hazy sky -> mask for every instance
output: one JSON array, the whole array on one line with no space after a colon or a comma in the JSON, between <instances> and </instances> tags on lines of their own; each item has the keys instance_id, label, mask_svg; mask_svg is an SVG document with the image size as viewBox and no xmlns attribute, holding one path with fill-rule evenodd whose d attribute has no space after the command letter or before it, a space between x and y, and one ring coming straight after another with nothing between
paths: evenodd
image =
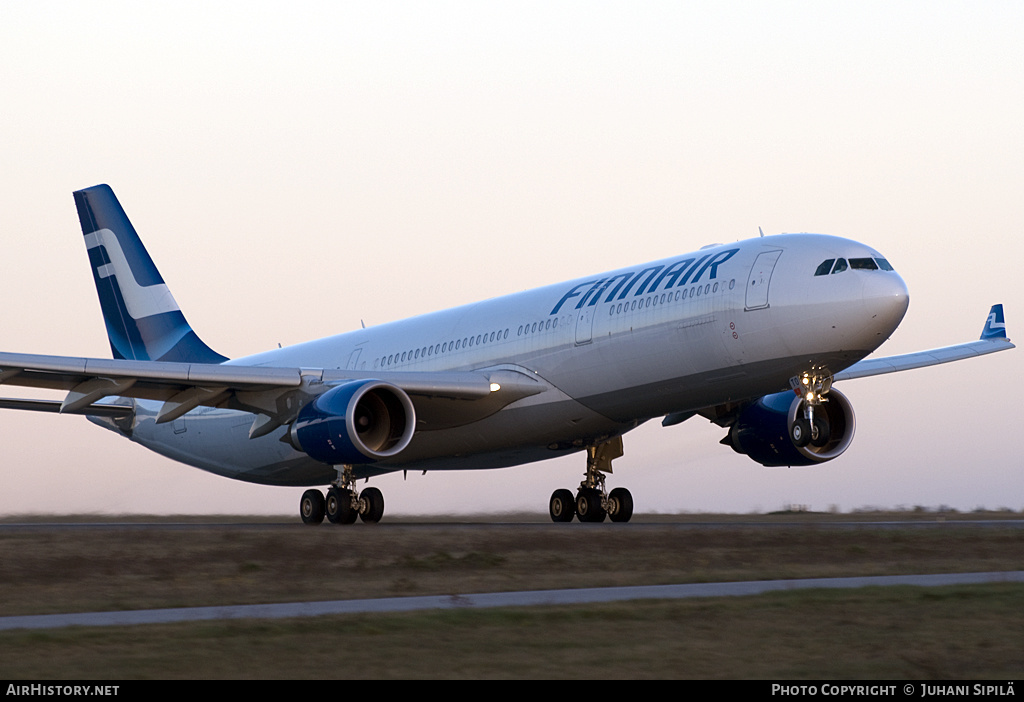
<instances>
[{"instance_id":1,"label":"hazy sky","mask_svg":"<svg viewBox=\"0 0 1024 702\"><path fill-rule=\"evenodd\" d=\"M114 188L193 327L216 351L236 356L421 313L758 234L810 230L858 239L884 252L911 288L909 315L881 354L901 353L976 339L991 303L1004 302L1010 338L1024 339L1024 243L1024 3L1014 2L745 2L731 3L261 2L0 2L0 206L2 351L107 357L109 350L71 193L104 181ZM725 431L698 418L666 430L654 421L629 434L609 486L629 486L639 511L772 510L793 502L817 509L907 505L1024 508L1024 353L1018 349L984 359L839 384L858 412L857 438L844 457L813 468L767 469L717 443ZM0 512L179 512L296 513L301 489L251 486L174 463L78 418L0 410ZM544 509L552 489L578 485L585 461L580 455L508 470L377 477L390 513ZM21 388L0 388L0 396L25 396Z\"/></svg>"}]
</instances>

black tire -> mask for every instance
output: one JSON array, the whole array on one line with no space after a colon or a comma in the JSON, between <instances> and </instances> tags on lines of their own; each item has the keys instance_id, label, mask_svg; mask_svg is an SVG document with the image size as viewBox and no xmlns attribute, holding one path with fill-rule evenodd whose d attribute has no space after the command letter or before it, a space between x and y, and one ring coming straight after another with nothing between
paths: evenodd
<instances>
[{"instance_id":1,"label":"black tire","mask_svg":"<svg viewBox=\"0 0 1024 702\"><path fill-rule=\"evenodd\" d=\"M559 523L570 522L576 514L576 505L572 493L566 489L559 489L554 491L549 502L549 514L553 522Z\"/></svg>"},{"instance_id":2,"label":"black tire","mask_svg":"<svg viewBox=\"0 0 1024 702\"><path fill-rule=\"evenodd\" d=\"M364 509L360 512L359 516L364 523L378 523L382 518L384 511L384 499L380 490L374 487L367 487L360 494L360 499L365 505Z\"/></svg>"},{"instance_id":3,"label":"black tire","mask_svg":"<svg viewBox=\"0 0 1024 702\"><path fill-rule=\"evenodd\" d=\"M338 523L346 525L355 523L359 516L358 510L352 506L354 494L352 491L348 491L349 493L348 506L344 513L343 519Z\"/></svg>"},{"instance_id":4,"label":"black tire","mask_svg":"<svg viewBox=\"0 0 1024 702\"><path fill-rule=\"evenodd\" d=\"M352 492L347 489L343 489L336 487L331 487L328 491L325 506L326 517L331 523L338 524L350 524L354 522L358 516L356 511L352 506Z\"/></svg>"},{"instance_id":5,"label":"black tire","mask_svg":"<svg viewBox=\"0 0 1024 702\"><path fill-rule=\"evenodd\" d=\"M325 500L325 516L330 523L338 523L341 509L341 498L337 487L329 487Z\"/></svg>"},{"instance_id":6,"label":"black tire","mask_svg":"<svg viewBox=\"0 0 1024 702\"><path fill-rule=\"evenodd\" d=\"M632 516L633 510L633 499L630 492L625 488L620 487L612 490L609 495L609 499L612 504L608 514L609 518L614 522L628 522Z\"/></svg>"},{"instance_id":7,"label":"black tire","mask_svg":"<svg viewBox=\"0 0 1024 702\"><path fill-rule=\"evenodd\" d=\"M810 440L811 436L811 429L810 424L807 419L801 417L796 419L790 429L790 437L793 444L797 447L805 447Z\"/></svg>"},{"instance_id":8,"label":"black tire","mask_svg":"<svg viewBox=\"0 0 1024 702\"><path fill-rule=\"evenodd\" d=\"M821 448L827 445L830 439L830 425L825 417L821 417L816 415L813 422L812 436L810 443L817 448Z\"/></svg>"},{"instance_id":9,"label":"black tire","mask_svg":"<svg viewBox=\"0 0 1024 702\"><path fill-rule=\"evenodd\" d=\"M300 515L304 524L311 525L318 525L322 523L325 515L325 499L323 493L316 489L311 489L304 492L300 501Z\"/></svg>"},{"instance_id":10,"label":"black tire","mask_svg":"<svg viewBox=\"0 0 1024 702\"><path fill-rule=\"evenodd\" d=\"M598 523L603 522L606 516L606 512L601 505L601 493L597 490L593 488L582 488L577 495L576 500L576 513L580 522Z\"/></svg>"}]
</instances>

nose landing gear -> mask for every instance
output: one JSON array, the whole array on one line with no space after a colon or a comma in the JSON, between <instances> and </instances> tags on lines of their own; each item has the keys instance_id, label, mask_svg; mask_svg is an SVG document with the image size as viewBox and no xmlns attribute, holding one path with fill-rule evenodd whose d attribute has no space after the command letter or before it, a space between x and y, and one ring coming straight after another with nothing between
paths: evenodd
<instances>
[{"instance_id":1,"label":"nose landing gear","mask_svg":"<svg viewBox=\"0 0 1024 702\"><path fill-rule=\"evenodd\" d=\"M612 473L611 461L623 455L622 437L616 437L607 441L587 447L587 467L585 477L580 485L574 500L572 492L567 489L558 489L553 493L549 502L549 514L554 522L570 522L574 516L581 522L602 522L607 517L616 522L629 522L633 511L633 500L630 492L626 488L618 487L607 493L605 486L605 473Z\"/></svg>"},{"instance_id":2,"label":"nose landing gear","mask_svg":"<svg viewBox=\"0 0 1024 702\"><path fill-rule=\"evenodd\" d=\"M832 385L833 377L826 367L817 367L791 379L790 383L795 393L803 399L798 415L790 427L790 437L796 447L804 447L809 443L816 447L823 447L828 444L831 433L827 415L821 408L822 404L828 402L827 395Z\"/></svg>"}]
</instances>

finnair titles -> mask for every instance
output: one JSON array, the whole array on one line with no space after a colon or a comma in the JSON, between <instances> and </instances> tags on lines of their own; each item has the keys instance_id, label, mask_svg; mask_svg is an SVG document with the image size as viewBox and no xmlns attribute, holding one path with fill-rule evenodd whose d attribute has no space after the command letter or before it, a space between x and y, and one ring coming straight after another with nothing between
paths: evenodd
<instances>
[{"instance_id":1,"label":"finnair titles","mask_svg":"<svg viewBox=\"0 0 1024 702\"><path fill-rule=\"evenodd\" d=\"M662 282L666 282L665 291L678 285L685 286L688 282L699 283L705 271L710 271L709 280L716 280L718 266L739 252L738 247L717 253L713 256L707 254L699 258L690 257L679 260L667 265L657 265L645 268L635 275L630 271L574 285L561 299L551 312L551 316L557 314L564 304L572 298L581 297L574 308L579 309L586 305L595 306L607 289L612 288L604 302L610 302L615 299L624 300L637 282L643 280L633 295L640 296L647 292L655 292ZM694 271L698 271L691 282L688 278ZM585 293L581 291L591 286Z\"/></svg>"}]
</instances>

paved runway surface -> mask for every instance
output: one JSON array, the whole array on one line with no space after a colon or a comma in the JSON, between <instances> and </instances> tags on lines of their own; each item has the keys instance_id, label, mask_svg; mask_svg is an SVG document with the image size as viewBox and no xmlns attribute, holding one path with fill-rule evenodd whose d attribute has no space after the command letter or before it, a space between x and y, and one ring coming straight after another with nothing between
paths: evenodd
<instances>
[{"instance_id":1,"label":"paved runway surface","mask_svg":"<svg viewBox=\"0 0 1024 702\"><path fill-rule=\"evenodd\" d=\"M61 628L71 626L117 626L228 619L256 619L306 617L341 614L412 611L416 610L586 604L627 600L756 595L773 591L818 588L857 588L869 586L937 586L1005 582L1024 582L1024 571L834 578L734 582L488 593L444 596L431 596L207 607L0 617L0 630Z\"/></svg>"}]
</instances>

